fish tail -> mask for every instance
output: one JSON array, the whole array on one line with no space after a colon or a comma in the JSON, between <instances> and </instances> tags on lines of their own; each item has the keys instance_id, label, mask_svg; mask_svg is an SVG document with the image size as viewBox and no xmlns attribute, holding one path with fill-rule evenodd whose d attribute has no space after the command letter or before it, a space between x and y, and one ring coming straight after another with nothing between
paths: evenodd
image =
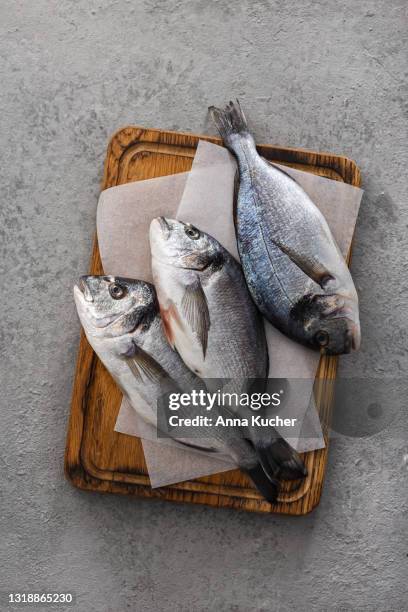
<instances>
[{"instance_id":1,"label":"fish tail","mask_svg":"<svg viewBox=\"0 0 408 612\"><path fill-rule=\"evenodd\" d=\"M291 447L283 438L274 439L271 444L256 447L260 462L264 470L268 473L272 473L275 478L286 480L294 480L306 477L308 473L305 465L296 450Z\"/></svg>"},{"instance_id":2,"label":"fish tail","mask_svg":"<svg viewBox=\"0 0 408 612\"><path fill-rule=\"evenodd\" d=\"M249 136L247 121L238 100L234 104L231 100L224 110L211 105L208 109L217 128L227 147L232 148L233 143L237 140L237 136Z\"/></svg>"},{"instance_id":3,"label":"fish tail","mask_svg":"<svg viewBox=\"0 0 408 612\"><path fill-rule=\"evenodd\" d=\"M245 468L244 470L259 491L265 499L267 501L272 504L277 502L278 496L280 490L280 486L278 480L274 478L269 478L259 463L255 467L249 468Z\"/></svg>"}]
</instances>

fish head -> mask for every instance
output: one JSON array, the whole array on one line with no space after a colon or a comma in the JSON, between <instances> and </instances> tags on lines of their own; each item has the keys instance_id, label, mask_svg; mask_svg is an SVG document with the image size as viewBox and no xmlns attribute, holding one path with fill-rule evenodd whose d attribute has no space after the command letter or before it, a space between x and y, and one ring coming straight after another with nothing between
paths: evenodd
<instances>
[{"instance_id":1,"label":"fish head","mask_svg":"<svg viewBox=\"0 0 408 612\"><path fill-rule=\"evenodd\" d=\"M78 283L74 288L74 296L79 317L86 332L92 336L107 337L121 336L143 327L149 326L158 311L157 299L154 286L143 281L113 276L96 276L90 275L81 277Z\"/></svg>"},{"instance_id":2,"label":"fish head","mask_svg":"<svg viewBox=\"0 0 408 612\"><path fill-rule=\"evenodd\" d=\"M291 316L297 327L298 336L308 345L326 355L336 355L349 353L353 350L358 350L360 346L361 336L358 312L358 306L355 302L340 295L317 295L315 296L307 296L301 300L291 312Z\"/></svg>"},{"instance_id":3,"label":"fish head","mask_svg":"<svg viewBox=\"0 0 408 612\"><path fill-rule=\"evenodd\" d=\"M150 242L152 257L166 265L201 272L210 266L221 262L223 256L221 246L214 238L190 224L163 217L158 217L151 222L150 229Z\"/></svg>"}]
</instances>

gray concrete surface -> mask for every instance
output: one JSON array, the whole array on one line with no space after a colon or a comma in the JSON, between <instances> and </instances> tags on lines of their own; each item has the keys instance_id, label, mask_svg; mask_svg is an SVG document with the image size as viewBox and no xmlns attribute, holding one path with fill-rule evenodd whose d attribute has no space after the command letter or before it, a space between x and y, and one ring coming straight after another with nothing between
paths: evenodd
<instances>
[{"instance_id":1,"label":"gray concrete surface","mask_svg":"<svg viewBox=\"0 0 408 612\"><path fill-rule=\"evenodd\" d=\"M1 277L1 535L0 590L54 589L74 591L80 611L311 610L408 610L406 582L408 561L406 484L408 448L404 400L387 429L368 439L342 438L332 444L325 488L319 509L304 518L273 517L91 494L74 490L63 478L63 453L79 328L70 291L75 278L87 269L103 160L110 133L128 123L190 131L213 131L206 117L206 107L239 95L250 116L258 140L344 153L361 165L366 192L357 229L353 271L360 293L364 343L360 354L342 359L342 372L392 378L397 388L407 374L407 318L408 212L406 186L407 99L406 0L254 0L234 3L223 0L77 0L0 3ZM362 421L371 417L362 409Z\"/></svg>"}]
</instances>

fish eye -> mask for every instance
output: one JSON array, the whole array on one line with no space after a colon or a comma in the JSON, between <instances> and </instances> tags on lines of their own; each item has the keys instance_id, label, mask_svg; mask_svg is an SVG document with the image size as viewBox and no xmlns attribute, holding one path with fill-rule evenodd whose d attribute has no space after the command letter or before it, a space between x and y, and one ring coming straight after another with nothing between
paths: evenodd
<instances>
[{"instance_id":1,"label":"fish eye","mask_svg":"<svg viewBox=\"0 0 408 612\"><path fill-rule=\"evenodd\" d=\"M328 345L330 340L330 337L328 333L324 330L320 330L314 335L315 340L319 346L324 347Z\"/></svg>"},{"instance_id":2,"label":"fish eye","mask_svg":"<svg viewBox=\"0 0 408 612\"><path fill-rule=\"evenodd\" d=\"M200 237L200 232L198 229L191 225L186 225L185 228L185 232L189 238L196 240L197 239Z\"/></svg>"},{"instance_id":3,"label":"fish eye","mask_svg":"<svg viewBox=\"0 0 408 612\"><path fill-rule=\"evenodd\" d=\"M116 300L123 298L126 295L127 291L125 287L118 283L114 282L109 285L109 292L112 298Z\"/></svg>"}]
</instances>

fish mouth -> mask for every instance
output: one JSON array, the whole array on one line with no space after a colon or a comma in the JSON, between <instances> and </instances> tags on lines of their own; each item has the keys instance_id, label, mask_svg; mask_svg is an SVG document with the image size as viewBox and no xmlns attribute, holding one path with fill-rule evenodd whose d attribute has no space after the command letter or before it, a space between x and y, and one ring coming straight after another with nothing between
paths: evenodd
<instances>
[{"instance_id":1,"label":"fish mouth","mask_svg":"<svg viewBox=\"0 0 408 612\"><path fill-rule=\"evenodd\" d=\"M343 354L347 354L351 353L353 346L353 335L351 330L347 330L345 334L344 347Z\"/></svg>"},{"instance_id":2,"label":"fish mouth","mask_svg":"<svg viewBox=\"0 0 408 612\"><path fill-rule=\"evenodd\" d=\"M170 230L171 228L170 224L169 224L167 219L163 216L161 216L157 218L157 219L162 229L166 230Z\"/></svg>"},{"instance_id":3,"label":"fish mouth","mask_svg":"<svg viewBox=\"0 0 408 612\"><path fill-rule=\"evenodd\" d=\"M160 216L158 217L152 221L151 226L151 230L154 231L155 230L155 226L159 228L162 237L167 240L169 238L172 228L171 224L170 224L168 218L167 220L165 216Z\"/></svg>"},{"instance_id":4,"label":"fish mouth","mask_svg":"<svg viewBox=\"0 0 408 612\"><path fill-rule=\"evenodd\" d=\"M76 285L74 285L74 296L80 318L83 325L85 321L88 326L92 329L101 331L109 329L114 324L118 324L128 316L132 310L132 308L130 308L126 311L120 314L97 314L89 304L94 302L93 298L90 300L85 297L84 291L87 291L87 285L80 282Z\"/></svg>"},{"instance_id":5,"label":"fish mouth","mask_svg":"<svg viewBox=\"0 0 408 612\"><path fill-rule=\"evenodd\" d=\"M171 262L170 263L172 249L169 248L170 238L173 231L173 225L172 220L162 216L160 216L153 219L150 224L149 235L150 248L152 259L158 261L163 265L170 266Z\"/></svg>"},{"instance_id":6,"label":"fish mouth","mask_svg":"<svg viewBox=\"0 0 408 612\"><path fill-rule=\"evenodd\" d=\"M345 333L344 348L344 353L347 354L351 353L353 351L357 351L360 347L361 339L361 335L360 326L356 322L346 318L349 324L349 326Z\"/></svg>"},{"instance_id":7,"label":"fish mouth","mask_svg":"<svg viewBox=\"0 0 408 612\"><path fill-rule=\"evenodd\" d=\"M357 351L360 347L361 339L361 334L359 325L353 322L352 322L350 327L345 331L344 336L344 343L340 350L336 349L332 349L328 347L321 347L320 352L321 356L331 356L341 354L349 354L353 351Z\"/></svg>"},{"instance_id":8,"label":"fish mouth","mask_svg":"<svg viewBox=\"0 0 408 612\"><path fill-rule=\"evenodd\" d=\"M350 330L351 338L351 346L354 351L355 351L359 350L361 343L361 333L360 326L355 323L354 322L352 329Z\"/></svg>"},{"instance_id":9,"label":"fish mouth","mask_svg":"<svg viewBox=\"0 0 408 612\"><path fill-rule=\"evenodd\" d=\"M85 275L80 277L78 284L74 285L74 297L77 304L78 311L97 328L105 328L112 324L115 320L114 315L99 315L95 313L93 307L90 305L95 302L87 282L88 276Z\"/></svg>"},{"instance_id":10,"label":"fish mouth","mask_svg":"<svg viewBox=\"0 0 408 612\"><path fill-rule=\"evenodd\" d=\"M85 301L84 296L84 292L83 292L79 282L78 284L74 285L74 294L75 300L81 303L82 303Z\"/></svg>"},{"instance_id":11,"label":"fish mouth","mask_svg":"<svg viewBox=\"0 0 408 612\"><path fill-rule=\"evenodd\" d=\"M78 283L75 287L80 293L83 298L86 302L94 302L93 297L91 292L87 283L87 276L81 276Z\"/></svg>"},{"instance_id":12,"label":"fish mouth","mask_svg":"<svg viewBox=\"0 0 408 612\"><path fill-rule=\"evenodd\" d=\"M349 353L353 351L357 351L360 347L361 339L361 334L358 313L355 303L351 300L344 297L341 302L333 309L328 313L327 318L332 319L342 320L346 322L347 328L345 332L343 353Z\"/></svg>"}]
</instances>

